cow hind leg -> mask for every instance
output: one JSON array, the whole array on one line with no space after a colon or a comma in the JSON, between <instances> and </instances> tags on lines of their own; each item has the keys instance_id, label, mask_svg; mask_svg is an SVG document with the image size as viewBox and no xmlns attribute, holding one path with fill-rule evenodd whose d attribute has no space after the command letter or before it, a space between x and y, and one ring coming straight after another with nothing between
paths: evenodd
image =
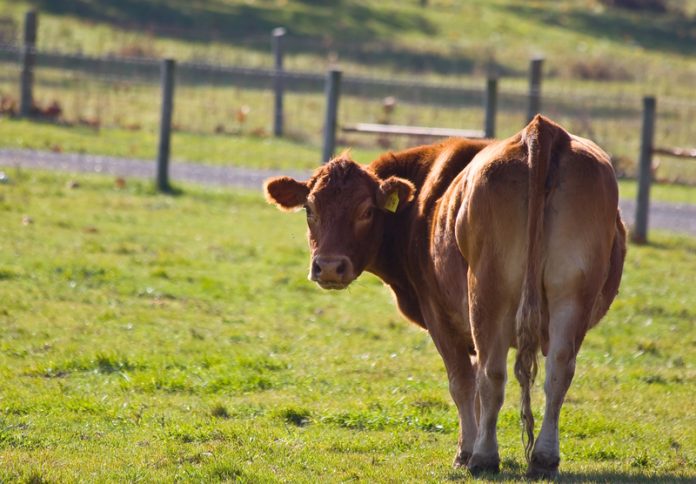
<instances>
[{"instance_id":1,"label":"cow hind leg","mask_svg":"<svg viewBox=\"0 0 696 484\"><path fill-rule=\"evenodd\" d=\"M498 416L504 400L505 385L507 377L507 356L514 334L514 321L517 298L512 296L507 285L501 283L500 270L489 264L470 270L468 276L468 286L469 316L477 357L477 373L476 390L478 431L474 445L472 455L467 466L473 476L486 472L499 472L500 464L497 437L497 424Z\"/></svg>"},{"instance_id":2,"label":"cow hind leg","mask_svg":"<svg viewBox=\"0 0 696 484\"><path fill-rule=\"evenodd\" d=\"M527 474L531 478L553 479L557 474L560 461L559 432L559 418L563 402L574 375L576 356L585 333L592 307L574 298L565 298L549 304L549 345L546 360L546 376L544 386L546 405L541 429L535 443Z\"/></svg>"},{"instance_id":3,"label":"cow hind leg","mask_svg":"<svg viewBox=\"0 0 696 484\"><path fill-rule=\"evenodd\" d=\"M479 357L477 377L477 397L479 401L478 432L472 455L467 466L474 476L484 472L498 472L500 463L497 438L497 425L498 415L504 401L504 389L507 376L506 360L509 343L509 338L491 338L495 343L488 342L487 348L479 352Z\"/></svg>"}]
</instances>

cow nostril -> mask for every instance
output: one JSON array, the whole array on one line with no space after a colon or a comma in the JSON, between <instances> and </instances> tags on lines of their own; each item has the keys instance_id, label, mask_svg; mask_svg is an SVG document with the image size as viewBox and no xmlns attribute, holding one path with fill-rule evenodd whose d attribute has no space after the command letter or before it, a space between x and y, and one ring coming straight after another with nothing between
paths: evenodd
<instances>
[{"instance_id":1,"label":"cow nostril","mask_svg":"<svg viewBox=\"0 0 696 484\"><path fill-rule=\"evenodd\" d=\"M345 273L347 266L347 265L345 261L341 261L337 267L336 268L336 272L338 275L342 275Z\"/></svg>"},{"instance_id":2,"label":"cow nostril","mask_svg":"<svg viewBox=\"0 0 696 484\"><path fill-rule=\"evenodd\" d=\"M313 274L318 275L321 273L321 268L317 261L316 260L312 262L312 272Z\"/></svg>"}]
</instances>

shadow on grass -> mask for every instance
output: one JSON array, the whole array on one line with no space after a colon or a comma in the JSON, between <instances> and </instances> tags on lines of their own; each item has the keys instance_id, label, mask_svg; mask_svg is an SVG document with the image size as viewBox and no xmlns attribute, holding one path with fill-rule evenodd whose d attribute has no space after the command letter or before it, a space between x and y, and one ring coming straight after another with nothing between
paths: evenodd
<instances>
[{"instance_id":1,"label":"shadow on grass","mask_svg":"<svg viewBox=\"0 0 696 484\"><path fill-rule=\"evenodd\" d=\"M570 472L566 473L562 472L557 480L559 482L598 482L615 483L619 482L626 483L634 483L645 482L656 483L660 482L669 483L694 483L693 477L690 478L671 473L654 473L636 474L616 472L603 472L580 472L574 473Z\"/></svg>"},{"instance_id":2,"label":"shadow on grass","mask_svg":"<svg viewBox=\"0 0 696 484\"><path fill-rule=\"evenodd\" d=\"M171 185L167 187L160 191L157 186L153 185L152 189L154 194L160 194L173 197L179 197L185 195L185 191L181 188Z\"/></svg>"},{"instance_id":3,"label":"shadow on grass","mask_svg":"<svg viewBox=\"0 0 696 484\"><path fill-rule=\"evenodd\" d=\"M672 473L651 472L647 473L626 473L609 471L587 472L563 472L561 464L561 470L554 482L584 483L589 482L616 483L680 483L694 483L694 478ZM514 482L525 478L525 469L516 462L508 464L504 462L502 471L498 474L486 473L476 477L474 481L480 479L492 482ZM447 481L453 482L466 481L473 479L467 470L452 470L447 477Z\"/></svg>"},{"instance_id":4,"label":"shadow on grass","mask_svg":"<svg viewBox=\"0 0 696 484\"><path fill-rule=\"evenodd\" d=\"M563 10L549 8L545 5L538 6L520 3L519 5L498 7L513 12L518 16L537 21L543 27L551 26L577 32L599 38L609 39L622 44L636 44L645 49L691 56L696 56L696 19L673 11L662 15L648 14L644 12L630 13L612 9L608 9L601 13L595 13L585 8Z\"/></svg>"},{"instance_id":5,"label":"shadow on grass","mask_svg":"<svg viewBox=\"0 0 696 484\"><path fill-rule=\"evenodd\" d=\"M246 3L233 3L222 0L207 0L195 2L188 0L104 0L74 0L70 2L57 2L53 0L29 0L38 10L59 15L73 16L88 20L110 24L118 28L166 34L196 42L219 41L238 41L260 35L267 50L270 46L271 29L283 24L297 34L305 36L325 36L328 27L336 40L373 40L381 36L381 32L406 31L416 30L427 34L436 35L435 27L420 15L412 13L375 9L365 5L343 0L336 0L332 2L300 1L282 8Z\"/></svg>"},{"instance_id":6,"label":"shadow on grass","mask_svg":"<svg viewBox=\"0 0 696 484\"><path fill-rule=\"evenodd\" d=\"M649 237L647 242L639 243L631 240L631 245L644 248L653 249L660 251L672 251L676 249L682 250L688 253L696 253L696 241L694 238L687 235L680 234L677 238L673 238L668 241L660 240L661 239L655 240L655 237L647 236Z\"/></svg>"},{"instance_id":7,"label":"shadow on grass","mask_svg":"<svg viewBox=\"0 0 696 484\"><path fill-rule=\"evenodd\" d=\"M310 0L297 1L282 8L248 3L229 3L222 0L208 0L197 2L186 0L75 0L69 2L57 2L53 0L29 0L33 7L40 11L56 15L76 17L89 21L108 24L119 29L150 33L154 35L197 43L222 42L270 54L270 33L275 27L286 26L289 33L286 48L288 52L328 56L330 52L337 52L341 59L369 65L389 65L399 69L421 72L455 73L470 72L480 60L475 60L457 50L427 50L395 44L388 40L397 33L416 32L430 36L437 36L437 27L417 10L376 8L366 4L344 0L325 2ZM512 74L504 65L490 65L503 75Z\"/></svg>"}]
</instances>

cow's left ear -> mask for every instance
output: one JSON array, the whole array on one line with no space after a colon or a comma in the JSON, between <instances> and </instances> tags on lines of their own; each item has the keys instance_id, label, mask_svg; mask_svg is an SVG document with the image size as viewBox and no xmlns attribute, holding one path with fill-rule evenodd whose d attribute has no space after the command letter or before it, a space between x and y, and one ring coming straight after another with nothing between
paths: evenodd
<instances>
[{"instance_id":1,"label":"cow's left ear","mask_svg":"<svg viewBox=\"0 0 696 484\"><path fill-rule=\"evenodd\" d=\"M307 197L310 191L306 183L299 182L289 177L284 176L266 180L264 184L264 193L268 202L276 205L282 210L287 210L299 209L306 203Z\"/></svg>"},{"instance_id":2,"label":"cow's left ear","mask_svg":"<svg viewBox=\"0 0 696 484\"><path fill-rule=\"evenodd\" d=\"M392 176L381 182L377 194L377 204L380 209L395 213L404 207L413 200L416 190L414 184L408 180L401 178Z\"/></svg>"}]
</instances>

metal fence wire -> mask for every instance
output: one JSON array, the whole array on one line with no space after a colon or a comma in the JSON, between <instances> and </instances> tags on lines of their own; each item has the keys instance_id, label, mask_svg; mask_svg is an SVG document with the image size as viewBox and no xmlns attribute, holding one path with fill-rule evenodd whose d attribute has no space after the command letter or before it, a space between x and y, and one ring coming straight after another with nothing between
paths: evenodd
<instances>
[{"instance_id":1,"label":"metal fence wire","mask_svg":"<svg viewBox=\"0 0 696 484\"><path fill-rule=\"evenodd\" d=\"M324 96L326 73L290 69L277 71L264 60L251 67L196 61L177 62L173 129L182 132L228 136L271 137L274 130L274 87L280 82L283 92L283 136L316 147L321 146L325 104ZM36 51L33 75L34 113L60 124L156 132L159 121L161 60L136 57L94 56L54 51ZM462 77L454 84L372 77L345 72L341 81L338 127L359 123L373 123L483 130L486 79L481 76ZM574 133L592 139L609 152L620 172L631 175L635 173L635 160L639 150L641 100L637 95L621 93L603 96L583 93L580 89L551 89L542 89L541 111ZM694 147L696 101L659 98L656 145ZM507 137L526 125L528 96L519 83L500 78L495 131L498 137ZM18 114L22 46L12 43L0 44L0 108L5 115ZM339 132L338 145L378 149L399 149L426 140ZM696 180L696 174L687 161L664 159L658 173L669 179Z\"/></svg>"},{"instance_id":2,"label":"metal fence wire","mask_svg":"<svg viewBox=\"0 0 696 484\"><path fill-rule=\"evenodd\" d=\"M696 105L696 100L689 100L663 97L657 99L657 104L655 128L655 147L663 149L677 148L684 151L696 152ZM662 154L654 157L655 176L659 179L683 183L696 183L696 158L679 158Z\"/></svg>"},{"instance_id":3,"label":"metal fence wire","mask_svg":"<svg viewBox=\"0 0 696 484\"><path fill-rule=\"evenodd\" d=\"M626 96L620 95L606 96L558 91L544 92L543 99L542 112L562 125L572 133L593 140L611 155L616 167L624 171L632 171L632 160L636 157L639 150L639 138L641 118L641 99L636 96Z\"/></svg>"}]
</instances>

